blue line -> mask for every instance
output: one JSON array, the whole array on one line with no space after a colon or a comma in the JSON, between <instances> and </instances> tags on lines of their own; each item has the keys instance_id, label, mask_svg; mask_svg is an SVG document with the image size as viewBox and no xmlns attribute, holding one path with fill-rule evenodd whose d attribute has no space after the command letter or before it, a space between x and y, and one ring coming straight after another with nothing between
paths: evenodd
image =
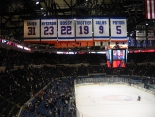
<instances>
[{"instance_id":1,"label":"blue line","mask_svg":"<svg viewBox=\"0 0 155 117\"><path fill-rule=\"evenodd\" d=\"M75 37L58 37L58 39L75 39Z\"/></svg>"},{"instance_id":2,"label":"blue line","mask_svg":"<svg viewBox=\"0 0 155 117\"><path fill-rule=\"evenodd\" d=\"M108 36L94 36L94 38L111 38Z\"/></svg>"},{"instance_id":3,"label":"blue line","mask_svg":"<svg viewBox=\"0 0 155 117\"><path fill-rule=\"evenodd\" d=\"M76 39L92 39L94 37L76 37Z\"/></svg>"},{"instance_id":4,"label":"blue line","mask_svg":"<svg viewBox=\"0 0 155 117\"><path fill-rule=\"evenodd\" d=\"M128 40L126 39L110 39L113 40Z\"/></svg>"},{"instance_id":5,"label":"blue line","mask_svg":"<svg viewBox=\"0 0 155 117\"><path fill-rule=\"evenodd\" d=\"M128 38L126 37L110 37L113 38L118 38L116 39L121 38L121 39L124 38Z\"/></svg>"},{"instance_id":6,"label":"blue line","mask_svg":"<svg viewBox=\"0 0 155 117\"><path fill-rule=\"evenodd\" d=\"M57 37L41 37L41 39L57 39Z\"/></svg>"}]
</instances>

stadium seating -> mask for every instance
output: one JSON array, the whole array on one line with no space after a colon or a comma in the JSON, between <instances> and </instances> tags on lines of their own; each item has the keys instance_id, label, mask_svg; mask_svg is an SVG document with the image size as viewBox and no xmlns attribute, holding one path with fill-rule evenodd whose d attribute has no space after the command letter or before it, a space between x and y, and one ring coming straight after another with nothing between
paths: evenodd
<instances>
[{"instance_id":1,"label":"stadium seating","mask_svg":"<svg viewBox=\"0 0 155 117\"><path fill-rule=\"evenodd\" d=\"M86 54L84 55L61 55L46 53L23 53L18 51L12 50L7 50L0 47L0 64L1 68L6 68L0 72L0 116L5 117L11 117L17 114L21 106L23 106L31 97L35 97L31 102L34 108L27 108L27 107L23 109L20 115L22 117L38 117L45 116L49 117L58 116L58 113L62 117L71 115L71 116L75 115L75 110L71 112L69 107L73 107L69 99L67 105L61 95L69 95L69 97L72 97L74 93L73 89L74 79L80 78L93 77L104 77L107 75L116 75L122 77L122 75L126 75L131 76L132 82L142 82L151 88L155 89L155 80L152 78L155 77L155 65L149 62L155 62L154 57L155 59L155 53L145 53L137 55L135 54L129 54L129 57L127 67L125 68L114 69L106 67L106 59L105 55ZM50 86L45 89L43 98L38 96L40 95L35 96L46 84L51 83ZM53 95L52 95L52 99L57 101L51 106L47 100L51 94L48 93L52 88ZM54 108L53 105L57 107L58 108ZM98 76L97 74L103 74ZM143 76L148 76L144 78ZM102 63L102 65L99 64Z\"/></svg>"}]
</instances>

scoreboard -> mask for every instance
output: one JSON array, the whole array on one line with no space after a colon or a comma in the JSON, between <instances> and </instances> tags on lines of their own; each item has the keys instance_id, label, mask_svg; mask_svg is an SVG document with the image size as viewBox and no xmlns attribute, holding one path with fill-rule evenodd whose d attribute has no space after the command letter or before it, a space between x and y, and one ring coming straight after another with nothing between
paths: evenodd
<instances>
[{"instance_id":1,"label":"scoreboard","mask_svg":"<svg viewBox=\"0 0 155 117\"><path fill-rule=\"evenodd\" d=\"M95 42L101 41L99 42L109 41L118 42L116 41L122 42L126 41L127 43L127 25L126 18L124 17L88 17L86 18L77 18L76 20L72 18L58 18L40 19L24 20L24 42L50 42L86 42L90 41Z\"/></svg>"}]
</instances>

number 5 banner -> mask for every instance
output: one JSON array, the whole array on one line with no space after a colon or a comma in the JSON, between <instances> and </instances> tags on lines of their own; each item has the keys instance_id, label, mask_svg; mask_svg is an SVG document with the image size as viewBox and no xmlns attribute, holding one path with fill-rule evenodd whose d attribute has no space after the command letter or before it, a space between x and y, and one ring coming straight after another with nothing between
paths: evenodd
<instances>
[{"instance_id":1,"label":"number 5 banner","mask_svg":"<svg viewBox=\"0 0 155 117\"><path fill-rule=\"evenodd\" d=\"M127 41L127 25L126 18L124 17L111 17L110 20L110 24L111 28L110 26L111 30L111 41L118 42L119 40L119 42L123 41L121 42Z\"/></svg>"},{"instance_id":2,"label":"number 5 banner","mask_svg":"<svg viewBox=\"0 0 155 117\"><path fill-rule=\"evenodd\" d=\"M88 18L86 19L76 19L76 41L92 41L93 37L92 39L92 18Z\"/></svg>"},{"instance_id":3,"label":"number 5 banner","mask_svg":"<svg viewBox=\"0 0 155 117\"><path fill-rule=\"evenodd\" d=\"M102 41L108 41L109 39L109 18L107 17L101 17L97 18L93 18L93 24L94 28L93 26L94 32L94 40L97 41L95 40Z\"/></svg>"},{"instance_id":4,"label":"number 5 banner","mask_svg":"<svg viewBox=\"0 0 155 117\"><path fill-rule=\"evenodd\" d=\"M75 41L75 33L74 24L74 20L72 19L58 19L58 41Z\"/></svg>"}]
</instances>

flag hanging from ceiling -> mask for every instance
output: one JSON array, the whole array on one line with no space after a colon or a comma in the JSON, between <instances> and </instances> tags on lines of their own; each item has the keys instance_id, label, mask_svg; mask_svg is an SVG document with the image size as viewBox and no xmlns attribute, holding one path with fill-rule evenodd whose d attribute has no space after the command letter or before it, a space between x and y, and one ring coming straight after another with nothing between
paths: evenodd
<instances>
[{"instance_id":1,"label":"flag hanging from ceiling","mask_svg":"<svg viewBox=\"0 0 155 117\"><path fill-rule=\"evenodd\" d=\"M146 0L146 5L145 3L146 7L146 19L155 19L155 0Z\"/></svg>"}]
</instances>

